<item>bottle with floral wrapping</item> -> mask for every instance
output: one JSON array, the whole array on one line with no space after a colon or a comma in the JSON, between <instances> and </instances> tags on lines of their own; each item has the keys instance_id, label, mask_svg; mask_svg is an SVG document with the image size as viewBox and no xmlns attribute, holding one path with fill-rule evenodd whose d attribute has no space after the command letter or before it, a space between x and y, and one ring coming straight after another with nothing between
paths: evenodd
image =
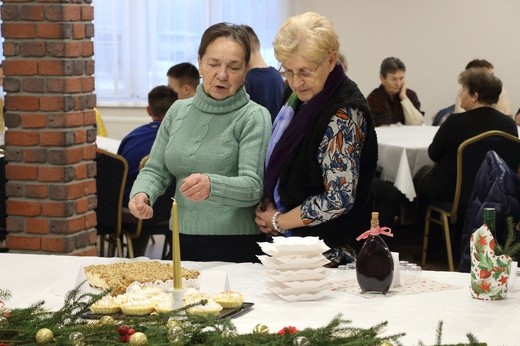
<instances>
[{"instance_id":1,"label":"bottle with floral wrapping","mask_svg":"<svg viewBox=\"0 0 520 346\"><path fill-rule=\"evenodd\" d=\"M393 236L390 229L386 227L379 227L379 212L373 212L370 229L359 236L356 240L366 239L357 259L356 270L357 280L362 292L379 292L385 294L387 293L392 283L394 266L391 253L387 245L380 235L381 234L389 236Z\"/></svg>"}]
</instances>

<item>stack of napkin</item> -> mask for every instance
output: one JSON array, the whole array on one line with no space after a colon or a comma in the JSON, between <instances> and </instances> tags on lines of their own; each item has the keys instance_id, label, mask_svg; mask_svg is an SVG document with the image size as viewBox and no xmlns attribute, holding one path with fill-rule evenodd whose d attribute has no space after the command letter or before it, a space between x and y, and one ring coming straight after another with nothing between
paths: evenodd
<instances>
[{"instance_id":1,"label":"stack of napkin","mask_svg":"<svg viewBox=\"0 0 520 346\"><path fill-rule=\"evenodd\" d=\"M282 298L289 301L304 300L314 300L324 297L328 292L330 288L330 283L327 277L329 272L323 265L329 262L322 254L329 249L322 240L317 237L274 237L272 243L263 242L259 244L265 254L258 257L264 266L269 269L267 272L268 279L265 284L270 291Z\"/></svg>"}]
</instances>

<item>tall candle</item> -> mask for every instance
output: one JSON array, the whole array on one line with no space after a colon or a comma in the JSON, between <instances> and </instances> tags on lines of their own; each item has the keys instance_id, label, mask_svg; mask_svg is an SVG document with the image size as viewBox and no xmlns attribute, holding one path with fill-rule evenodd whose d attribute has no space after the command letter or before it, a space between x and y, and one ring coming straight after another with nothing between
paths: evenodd
<instances>
[{"instance_id":1,"label":"tall candle","mask_svg":"<svg viewBox=\"0 0 520 346\"><path fill-rule=\"evenodd\" d=\"M181 259L180 252L179 227L179 221L178 217L177 204L175 199L173 199L172 208L172 245L173 249L172 253L173 267L173 283L174 289L182 289Z\"/></svg>"}]
</instances>

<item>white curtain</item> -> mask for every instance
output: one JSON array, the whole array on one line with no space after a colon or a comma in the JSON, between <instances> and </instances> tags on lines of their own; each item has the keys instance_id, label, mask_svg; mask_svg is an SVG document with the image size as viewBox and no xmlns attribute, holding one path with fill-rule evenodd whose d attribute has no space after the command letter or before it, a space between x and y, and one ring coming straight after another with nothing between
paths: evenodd
<instances>
[{"instance_id":1,"label":"white curtain","mask_svg":"<svg viewBox=\"0 0 520 346\"><path fill-rule=\"evenodd\" d=\"M138 103L146 101L148 91L155 86L167 83L166 72L172 65L186 61L197 65L197 51L201 35L208 26L222 21L250 25L260 38L263 56L270 65L277 66L272 49L272 41L281 24L286 19L287 7L286 0L268 0L262 1L242 0L93 0L95 26L94 49L96 88L98 103L114 101L125 103Z\"/></svg>"}]
</instances>

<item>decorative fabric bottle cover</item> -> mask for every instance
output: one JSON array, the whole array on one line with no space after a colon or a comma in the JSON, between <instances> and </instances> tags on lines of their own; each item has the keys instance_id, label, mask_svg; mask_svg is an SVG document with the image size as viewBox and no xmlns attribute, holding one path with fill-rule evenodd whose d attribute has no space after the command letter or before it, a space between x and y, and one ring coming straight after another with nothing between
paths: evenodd
<instances>
[{"instance_id":1,"label":"decorative fabric bottle cover","mask_svg":"<svg viewBox=\"0 0 520 346\"><path fill-rule=\"evenodd\" d=\"M356 238L356 240L366 239L357 259L356 270L357 280L362 292L377 292L387 294L393 279L393 261L391 253L386 243L380 236L381 234L393 237L393 235L388 227L379 227L379 212L372 212L371 228Z\"/></svg>"}]
</instances>

